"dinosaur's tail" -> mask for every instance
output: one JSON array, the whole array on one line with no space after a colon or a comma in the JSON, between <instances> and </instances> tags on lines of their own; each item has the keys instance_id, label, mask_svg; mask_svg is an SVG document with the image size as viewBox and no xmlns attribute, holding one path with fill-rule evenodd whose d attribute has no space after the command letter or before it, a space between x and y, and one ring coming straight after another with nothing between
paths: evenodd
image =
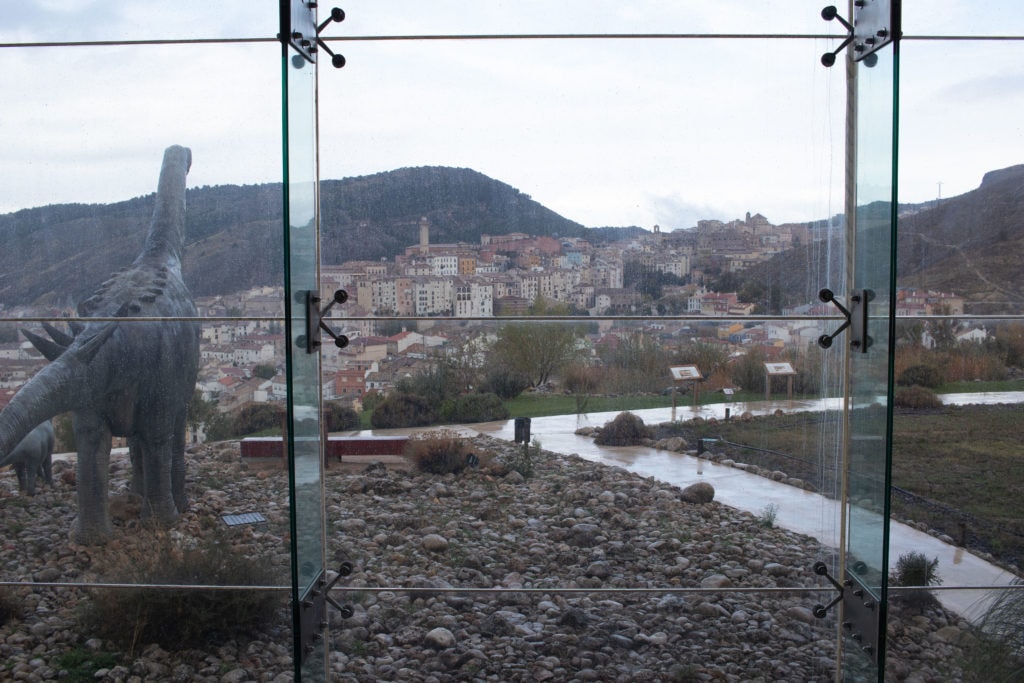
<instances>
[{"instance_id":1,"label":"dinosaur's tail","mask_svg":"<svg viewBox=\"0 0 1024 683\"><path fill-rule=\"evenodd\" d=\"M116 327L116 323L111 322L97 328L95 333L85 333L65 352L53 362L46 366L19 390L0 414L0 466L6 465L9 452L37 425L59 414L81 407L88 386L87 367L97 351L110 336Z\"/></svg>"},{"instance_id":2,"label":"dinosaur's tail","mask_svg":"<svg viewBox=\"0 0 1024 683\"><path fill-rule=\"evenodd\" d=\"M145 260L153 260L179 271L185 240L185 203L186 177L191 167L191 152L189 148L175 145L165 149L156 196L156 202L147 238L142 252L136 261Z\"/></svg>"}]
</instances>

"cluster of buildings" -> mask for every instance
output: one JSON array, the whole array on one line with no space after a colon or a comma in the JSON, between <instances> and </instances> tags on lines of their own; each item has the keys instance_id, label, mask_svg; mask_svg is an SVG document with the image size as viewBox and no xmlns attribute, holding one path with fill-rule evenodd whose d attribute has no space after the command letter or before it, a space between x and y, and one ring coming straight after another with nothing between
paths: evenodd
<instances>
[{"instance_id":1,"label":"cluster of buildings","mask_svg":"<svg viewBox=\"0 0 1024 683\"><path fill-rule=\"evenodd\" d=\"M608 317L597 319L583 343L593 351L636 333L650 335L670 347L696 339L737 349L750 344L779 349L811 343L822 333L819 322L742 322L735 319L752 313L753 305L739 301L736 292L711 292L702 285L705 275L739 271L805 240L818 240L822 225L773 226L761 215L747 215L743 221L701 221L695 229L665 233L658 229L616 244L596 246L582 238L561 238L523 234L483 235L479 244L431 244L429 222L421 221L419 242L389 261L358 261L322 266L322 287L327 298L338 288L350 295L336 323L351 340L344 350L327 346L322 356L325 399L351 399L358 408L360 398L372 390L386 391L403 378L420 373L439 349L464 348L473 339L484 350L501 321L477 320L524 315L539 304L549 309L593 316L651 313L637 290L625 284L627 267L637 267L673 275L680 284L665 287L665 294L680 303L671 313L708 317L702 324L656 316L644 321L618 321ZM283 288L269 286L196 300L201 317L211 320L202 325L201 368L197 388L206 400L216 399L220 410L231 410L246 403L284 400L287 388L284 370ZM46 362L28 343L21 338L0 344L0 407ZM963 314L964 298L949 294L906 289L898 291L898 315ZM783 312L789 315L832 315L825 305L813 303ZM22 315L60 317L65 311L24 310ZM402 328L400 318L420 318L414 330ZM6 311L7 317L19 317L18 311Z\"/></svg>"},{"instance_id":2,"label":"cluster of buildings","mask_svg":"<svg viewBox=\"0 0 1024 683\"><path fill-rule=\"evenodd\" d=\"M702 282L706 272L737 272L792 246L795 240L812 239L805 225L772 226L762 215L747 215L746 219L729 222L700 221L696 229L663 234L656 225L654 231L623 242L599 247L582 238L537 236L520 233L481 236L480 244L463 243L431 244L428 219L420 220L418 245L411 246L391 261L355 261L321 267L324 290L343 289L350 293L349 308L356 316L483 318L522 315L539 301L575 312L596 315L639 313L640 293L625 285L625 270L629 264L674 276L681 282ZM687 311L713 315L744 314L718 294L704 291L707 301L695 300Z\"/></svg>"}]
</instances>

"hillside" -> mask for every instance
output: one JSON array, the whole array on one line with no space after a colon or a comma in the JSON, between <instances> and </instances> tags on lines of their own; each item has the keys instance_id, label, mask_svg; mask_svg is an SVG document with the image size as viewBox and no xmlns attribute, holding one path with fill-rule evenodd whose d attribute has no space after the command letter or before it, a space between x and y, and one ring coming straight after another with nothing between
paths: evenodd
<instances>
[{"instance_id":1,"label":"hillside","mask_svg":"<svg viewBox=\"0 0 1024 683\"><path fill-rule=\"evenodd\" d=\"M336 264L345 260L390 258L418 241L418 221L425 215L431 223L431 242L479 241L481 233L500 234L517 231L540 235L581 236L607 240L639 229L603 229L592 232L542 206L514 188L469 169L429 167L404 169L368 176L321 182L323 262ZM151 213L154 194L108 205L51 205L0 216L0 300L3 305L49 304L72 305L86 296L112 272L132 262L140 249ZM186 281L196 296L214 295L263 284L282 282L281 184L194 188L188 191L187 244L183 267Z\"/></svg>"},{"instance_id":2,"label":"hillside","mask_svg":"<svg viewBox=\"0 0 1024 683\"><path fill-rule=\"evenodd\" d=\"M1024 251L1024 164L986 173L979 188L958 196L919 205L901 205L898 227L897 281L899 286L914 287L959 294L966 298L966 312L978 314L1018 314L1024 312L1024 291L1021 286ZM835 287L842 284L829 281L832 273L839 273L844 259L844 238L838 234L831 243L823 242L796 247L739 274L737 289L747 282L763 284L769 290L765 299L791 305L814 301L818 287ZM885 251L881 241L866 246L871 249ZM885 210L884 204L868 207L868 212Z\"/></svg>"},{"instance_id":3,"label":"hillside","mask_svg":"<svg viewBox=\"0 0 1024 683\"><path fill-rule=\"evenodd\" d=\"M321 183L322 247L323 263L391 258L418 241L418 223L425 215L431 224L431 243L479 242L481 234L527 233L536 235L583 236L597 245L641 233L639 228L586 228L549 210L515 188L467 168L419 167ZM986 174L979 188L959 196L917 206L900 206L899 284L963 294L968 300L968 313L1024 313L1024 294L1019 285L1024 244L1024 164ZM110 273L130 263L140 249L151 212L154 194L108 205L65 204L34 208L0 216L0 305L54 304L70 307L87 296ZM196 296L214 295L282 281L281 184L199 187L188 191L187 244L184 265L185 279ZM832 241L798 246L733 277L738 291L745 282L756 283L775 313L780 306L813 302L820 287L841 287L835 280L844 261L842 237Z\"/></svg>"},{"instance_id":4,"label":"hillside","mask_svg":"<svg viewBox=\"0 0 1024 683\"><path fill-rule=\"evenodd\" d=\"M1021 287L1024 251L1024 164L986 173L979 188L959 196L943 200L938 204L900 218L898 274L900 284L962 294L970 303L967 311L980 314L1024 313L1024 291Z\"/></svg>"}]
</instances>

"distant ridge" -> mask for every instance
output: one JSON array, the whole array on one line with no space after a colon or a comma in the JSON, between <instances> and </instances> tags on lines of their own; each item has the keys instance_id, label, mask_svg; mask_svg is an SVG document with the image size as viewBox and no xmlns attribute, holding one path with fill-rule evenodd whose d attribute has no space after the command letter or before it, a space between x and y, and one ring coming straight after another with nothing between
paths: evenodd
<instances>
[{"instance_id":1,"label":"distant ridge","mask_svg":"<svg viewBox=\"0 0 1024 683\"><path fill-rule=\"evenodd\" d=\"M903 287L912 287L959 294L966 299L965 312L977 314L1024 314L1024 290L1020 287L1024 274L1024 164L987 172L979 187L961 195L915 205L901 205L898 223L897 284ZM807 273L839 273L844 257L838 234L836 243L801 245L737 275L740 283L755 282L778 289L773 298L786 306L815 300L817 287L836 286L832 283L808 283Z\"/></svg>"},{"instance_id":2,"label":"distant ridge","mask_svg":"<svg viewBox=\"0 0 1024 683\"><path fill-rule=\"evenodd\" d=\"M644 232L639 228L587 228L544 207L514 187L467 168L433 167L409 168L321 183L322 260L329 264L352 260L389 259L417 242L420 217L429 219L431 243L480 242L480 235L515 232L562 237L583 237L597 245L627 238ZM1024 291L1020 287L1024 257L1024 164L987 172L976 190L940 201L900 207L898 284L957 293L966 296L968 313L1024 313ZM111 204L68 204L39 207L0 216L0 306L48 304L71 307L94 290L104 276L130 262L142 244L154 194ZM283 279L281 233L281 184L204 186L188 190L187 243L183 266L184 277L196 297L224 294L259 285L279 285ZM806 273L841 273L842 245L816 243L792 249L737 275L737 288L748 281L768 288L767 299L782 306L814 301L818 287L836 284L811 282Z\"/></svg>"},{"instance_id":3,"label":"distant ridge","mask_svg":"<svg viewBox=\"0 0 1024 683\"><path fill-rule=\"evenodd\" d=\"M418 222L423 215L431 222L430 239L435 243L465 241L479 244L480 235L514 232L609 241L640 232L640 228L603 228L592 231L547 209L517 189L467 168L419 167L339 180L321 181L322 257L325 264L357 259L389 259L418 241ZM111 204L65 204L26 209L0 217L0 305L46 304L70 307L93 290L106 275L132 261L142 242L155 195L149 195ZM188 191L187 242L183 266L184 277L196 297L223 294L259 285L277 285L282 282L281 189L280 183L194 187Z\"/></svg>"}]
</instances>

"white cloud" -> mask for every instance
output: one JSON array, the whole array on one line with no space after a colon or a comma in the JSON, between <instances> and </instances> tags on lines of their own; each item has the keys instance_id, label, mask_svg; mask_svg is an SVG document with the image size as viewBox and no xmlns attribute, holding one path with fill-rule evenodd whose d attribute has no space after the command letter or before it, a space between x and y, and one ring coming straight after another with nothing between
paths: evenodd
<instances>
[{"instance_id":1,"label":"white cloud","mask_svg":"<svg viewBox=\"0 0 1024 683\"><path fill-rule=\"evenodd\" d=\"M325 66L320 75L322 177L337 178L417 165L467 166L519 188L559 213L587 225L635 224L671 226L709 217L730 218L757 211L778 222L825 217L841 210L845 89L842 68L824 69L817 59L835 40L575 40L334 42L350 63L340 71ZM155 160L172 141L193 146L196 161L189 181L198 184L280 181L280 59L276 43L273 44L0 49L0 86L6 94L0 129L0 211L60 201L113 201L152 191ZM1019 107L998 106L1020 96L1020 50L1019 43L941 43L907 41L903 47L901 182L907 202L931 198L939 180L945 196L974 188L985 171L1024 161ZM820 2L725 0L697 3L512 0L356 0L344 4L348 19L325 30L326 35L597 32L834 33L839 29L820 20ZM268 37L276 33L276 8L240 0L143 2L81 0L69 3L19 2L6 12L0 40L82 40L177 37ZM987 26L1002 12L1005 32L1021 26L1013 5L1005 2L966 11L967 2L930 3L928 17L908 6L906 31L945 27L940 15L958 16L963 30Z\"/></svg>"}]
</instances>

